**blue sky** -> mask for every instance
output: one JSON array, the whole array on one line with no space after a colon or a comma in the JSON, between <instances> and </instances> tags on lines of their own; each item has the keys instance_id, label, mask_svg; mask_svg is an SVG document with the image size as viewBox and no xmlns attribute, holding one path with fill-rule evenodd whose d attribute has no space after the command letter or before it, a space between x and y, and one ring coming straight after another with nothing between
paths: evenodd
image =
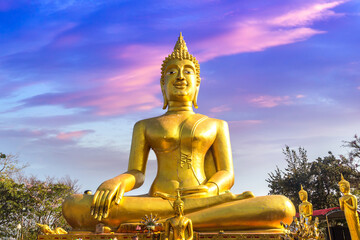
<instances>
[{"instance_id":1,"label":"blue sky","mask_svg":"<svg viewBox=\"0 0 360 240\"><path fill-rule=\"evenodd\" d=\"M257 195L267 195L267 173L285 165L282 150L286 144L293 148L306 147L310 160L326 155L330 149L334 154L346 154L347 149L342 147L343 140L350 140L360 129L360 2L356 0L342 1L305 0L249 1L53 1L48 0L0 2L0 150L5 153L18 154L21 161L31 164L26 171L40 177L69 175L79 180L82 188L95 190L100 183L126 170L133 125L136 121L163 114L159 83L161 62L171 51L181 30L190 51L200 62L202 79L197 112L229 121L236 177L233 193L251 190ZM156 172L155 156L151 153L148 165L146 183L135 194L147 192Z\"/></svg>"}]
</instances>

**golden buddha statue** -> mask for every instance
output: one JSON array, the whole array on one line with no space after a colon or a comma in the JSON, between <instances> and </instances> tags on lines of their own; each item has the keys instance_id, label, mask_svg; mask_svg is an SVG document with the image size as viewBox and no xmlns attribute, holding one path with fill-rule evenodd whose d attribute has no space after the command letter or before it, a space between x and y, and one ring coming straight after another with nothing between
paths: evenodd
<instances>
[{"instance_id":1,"label":"golden buddha statue","mask_svg":"<svg viewBox=\"0 0 360 240\"><path fill-rule=\"evenodd\" d=\"M192 240L193 238L193 230L192 223L191 219L185 217L183 213L184 203L181 199L180 194L180 190L178 190L178 194L176 199L173 204L173 208L175 212L175 216L166 220L165 225L165 240Z\"/></svg>"},{"instance_id":2,"label":"golden buddha statue","mask_svg":"<svg viewBox=\"0 0 360 240\"><path fill-rule=\"evenodd\" d=\"M308 201L308 195L306 191L304 190L302 185L301 184L301 189L299 192L299 197L302 202L299 206L299 215L301 215L305 218L308 218L311 223L313 212L313 207L311 203L309 202Z\"/></svg>"},{"instance_id":3,"label":"golden buddha statue","mask_svg":"<svg viewBox=\"0 0 360 240\"><path fill-rule=\"evenodd\" d=\"M290 224L295 213L295 208L289 199L281 195L272 196L254 197L251 191L236 195L229 191L234 183L234 175L232 155L228 126L226 122L195 113L192 106L197 107L197 99L200 83L200 67L198 61L189 52L181 34L172 52L162 63L160 84L164 100L164 108L168 111L160 116L139 121L134 127L128 167L128 171L104 182L100 185L94 195L86 194L79 194L68 197L63 204L63 215L71 226L77 231L93 231L96 225L100 222L114 229L118 228L122 223L138 223L144 215L153 213L164 219L172 216L173 210L168 200L162 199L175 195L179 188L184 202L184 214L192 220L194 229L201 230L281 229L280 221ZM158 166L157 175L147 195L135 196L124 196L125 193L141 186L144 181L147 159L151 148L156 154Z\"/></svg>"},{"instance_id":4,"label":"golden buddha statue","mask_svg":"<svg viewBox=\"0 0 360 240\"><path fill-rule=\"evenodd\" d=\"M353 195L350 192L350 183L344 179L343 175L341 173L341 181L337 184L339 184L340 190L343 194L343 195L339 200L340 205L340 209L344 211L345 217L347 222L351 237L351 239L360 239L360 229L359 218L357 210L357 198Z\"/></svg>"}]
</instances>

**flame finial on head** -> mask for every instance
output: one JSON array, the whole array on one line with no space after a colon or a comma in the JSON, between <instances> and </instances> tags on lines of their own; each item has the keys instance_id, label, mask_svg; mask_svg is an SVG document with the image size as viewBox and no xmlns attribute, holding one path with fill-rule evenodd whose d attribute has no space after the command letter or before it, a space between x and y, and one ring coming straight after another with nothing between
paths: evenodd
<instances>
[{"instance_id":1,"label":"flame finial on head","mask_svg":"<svg viewBox=\"0 0 360 240\"><path fill-rule=\"evenodd\" d=\"M180 189L177 189L177 193L176 200L174 202L173 207L175 207L177 205L183 205L184 203L181 198Z\"/></svg>"},{"instance_id":2,"label":"flame finial on head","mask_svg":"<svg viewBox=\"0 0 360 240\"><path fill-rule=\"evenodd\" d=\"M350 188L350 183L346 180L345 179L342 173L341 174L341 181L337 184L341 185L339 184L345 184L349 186Z\"/></svg>"},{"instance_id":3,"label":"flame finial on head","mask_svg":"<svg viewBox=\"0 0 360 240\"><path fill-rule=\"evenodd\" d=\"M301 190L299 191L299 195L301 193L305 193L307 196L307 192L303 189L302 183L301 185Z\"/></svg>"},{"instance_id":4,"label":"flame finial on head","mask_svg":"<svg viewBox=\"0 0 360 240\"><path fill-rule=\"evenodd\" d=\"M174 52L177 51L188 51L188 49L186 45L186 43L183 38L181 31L180 34L176 43L174 47Z\"/></svg>"}]
</instances>

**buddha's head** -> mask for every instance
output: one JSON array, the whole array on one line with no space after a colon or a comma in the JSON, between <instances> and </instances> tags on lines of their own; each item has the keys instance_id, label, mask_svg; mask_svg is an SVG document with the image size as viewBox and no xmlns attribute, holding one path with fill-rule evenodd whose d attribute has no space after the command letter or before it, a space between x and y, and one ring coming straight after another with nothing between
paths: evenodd
<instances>
[{"instance_id":1,"label":"buddha's head","mask_svg":"<svg viewBox=\"0 0 360 240\"><path fill-rule=\"evenodd\" d=\"M178 216L183 215L184 203L181 199L180 192L181 191L177 191L177 197L173 204L173 208L175 212L176 215Z\"/></svg>"},{"instance_id":2,"label":"buddha's head","mask_svg":"<svg viewBox=\"0 0 360 240\"><path fill-rule=\"evenodd\" d=\"M343 175L341 173L341 181L337 184L339 184L340 191L345 194L350 192L350 183L344 179Z\"/></svg>"},{"instance_id":3,"label":"buddha's head","mask_svg":"<svg viewBox=\"0 0 360 240\"><path fill-rule=\"evenodd\" d=\"M199 89L200 83L200 67L198 62L195 57L190 54L181 33L172 53L164 59L161 70L161 80L160 80L162 92L164 99L164 104L163 109L166 109L169 101L184 102L192 102L195 108L197 108L197 97Z\"/></svg>"},{"instance_id":4,"label":"buddha's head","mask_svg":"<svg viewBox=\"0 0 360 240\"><path fill-rule=\"evenodd\" d=\"M301 190L299 192L299 197L302 202L307 201L308 197L308 195L306 191L304 190L302 184L301 186Z\"/></svg>"}]
</instances>

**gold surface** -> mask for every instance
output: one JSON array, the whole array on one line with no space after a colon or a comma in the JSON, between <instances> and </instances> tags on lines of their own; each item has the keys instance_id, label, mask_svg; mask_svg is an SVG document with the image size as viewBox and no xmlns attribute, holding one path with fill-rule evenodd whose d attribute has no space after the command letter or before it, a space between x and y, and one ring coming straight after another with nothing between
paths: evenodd
<instances>
[{"instance_id":1,"label":"gold surface","mask_svg":"<svg viewBox=\"0 0 360 240\"><path fill-rule=\"evenodd\" d=\"M59 227L58 227L53 230L47 225L39 224L41 223L37 223L35 224L39 227L41 232L46 235L53 234L67 234L67 233L63 228Z\"/></svg>"},{"instance_id":2,"label":"gold surface","mask_svg":"<svg viewBox=\"0 0 360 240\"><path fill-rule=\"evenodd\" d=\"M184 203L184 214L191 219L195 230L209 231L218 230L270 229L281 228L280 221L290 224L295 213L295 209L291 201L283 196L271 196L255 197L250 191L237 195L233 194L229 191L234 183L234 175L232 154L228 126L225 121L194 113L192 106L197 107L197 99L200 83L200 68L198 62L188 51L181 34L173 51L163 62L160 82L164 100L164 108L168 109L164 115L139 121L134 127L128 167L128 171L104 182L100 185L94 195L85 194L74 195L67 198L63 205L63 215L71 226L76 230L85 230L94 231L96 224L100 222L115 230L123 223L139 222L144 215L153 213L164 219L172 217L173 211L170 201L160 198L176 195L176 191L180 189ZM157 175L147 195L127 197L123 194L141 186L144 181L146 166L150 149L154 151L157 158L158 168Z\"/></svg>"},{"instance_id":3,"label":"gold surface","mask_svg":"<svg viewBox=\"0 0 360 240\"><path fill-rule=\"evenodd\" d=\"M304 218L308 218L310 222L312 219L313 211L313 207L311 203L309 202L308 201L308 195L306 191L304 190L302 185L301 184L301 189L299 192L299 197L302 202L299 206L299 213L300 217L302 214Z\"/></svg>"},{"instance_id":4,"label":"gold surface","mask_svg":"<svg viewBox=\"0 0 360 240\"><path fill-rule=\"evenodd\" d=\"M357 198L353 195L350 192L350 183L344 179L343 175L341 173L341 180L339 183L340 190L343 194L343 195L339 200L341 210L343 210L345 215L346 220L349 230L350 231L351 239L360 239L360 230L359 217L357 211Z\"/></svg>"},{"instance_id":5,"label":"gold surface","mask_svg":"<svg viewBox=\"0 0 360 240\"><path fill-rule=\"evenodd\" d=\"M253 232L249 233L236 233L232 232L228 233L220 234L218 232L208 233L200 233L194 232L194 239L197 240L231 240L229 239L235 240L239 239L256 240L271 240L280 239L281 233L270 232L258 233ZM115 240L115 238L118 240L132 240L135 234L76 234L78 235L72 234L68 234L66 235L42 235L38 236L38 240L76 240L80 239L85 240L111 240L109 239ZM154 238L150 235L146 234L138 234L137 236L139 240L151 240ZM164 233L160 234L160 239L163 240L165 236Z\"/></svg>"}]
</instances>

